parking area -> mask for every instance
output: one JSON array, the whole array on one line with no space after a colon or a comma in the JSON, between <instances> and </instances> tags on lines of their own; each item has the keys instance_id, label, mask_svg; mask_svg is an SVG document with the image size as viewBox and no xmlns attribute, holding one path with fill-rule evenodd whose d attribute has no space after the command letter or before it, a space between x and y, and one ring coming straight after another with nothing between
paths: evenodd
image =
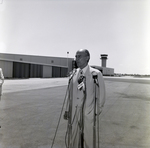
<instances>
[{"instance_id":1,"label":"parking area","mask_svg":"<svg viewBox=\"0 0 150 148\"><path fill-rule=\"evenodd\" d=\"M2 127L0 130L0 148L50 148L51 146L63 103L68 79L66 78L56 78L52 79L39 79L5 80L2 99L0 103L0 124ZM102 113L100 117L100 148L149 148L150 146L150 86L149 80L128 78L129 79L119 78L115 79L109 78L105 78L106 92L106 97L107 99ZM64 136L66 132L66 122L62 118L60 124L57 134L53 148L65 148Z\"/></svg>"}]
</instances>

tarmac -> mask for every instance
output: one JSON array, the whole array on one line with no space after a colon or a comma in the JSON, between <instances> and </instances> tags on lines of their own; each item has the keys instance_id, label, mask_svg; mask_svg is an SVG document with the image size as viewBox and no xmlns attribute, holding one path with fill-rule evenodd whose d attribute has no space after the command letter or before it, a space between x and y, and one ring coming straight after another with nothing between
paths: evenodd
<instances>
[{"instance_id":1,"label":"tarmac","mask_svg":"<svg viewBox=\"0 0 150 148\"><path fill-rule=\"evenodd\" d=\"M61 118L55 141L54 138L63 103L68 81L68 78L54 78L44 79L36 78L34 79L22 79L10 80L6 79L3 86L3 94L2 99L0 103L0 123L1 127L0 132L0 148L51 148L52 144L52 140L54 142L53 148L65 148L66 121ZM102 112L100 116L100 148L150 148L150 79L139 78L125 77L120 77L116 78L110 77L105 77L106 95L106 100L105 105Z\"/></svg>"}]
</instances>

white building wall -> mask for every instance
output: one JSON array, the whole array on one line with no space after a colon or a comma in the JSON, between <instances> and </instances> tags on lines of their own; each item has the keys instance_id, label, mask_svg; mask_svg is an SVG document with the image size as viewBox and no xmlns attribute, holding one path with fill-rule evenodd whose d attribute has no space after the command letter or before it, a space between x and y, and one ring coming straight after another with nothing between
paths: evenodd
<instances>
[{"instance_id":1,"label":"white building wall","mask_svg":"<svg viewBox=\"0 0 150 148\"><path fill-rule=\"evenodd\" d=\"M0 60L0 68L2 68L4 76L5 78L9 77L7 78L12 78L13 73L12 75L13 71L13 62L6 61Z\"/></svg>"},{"instance_id":2,"label":"white building wall","mask_svg":"<svg viewBox=\"0 0 150 148\"><path fill-rule=\"evenodd\" d=\"M103 75L113 76L114 74L114 69L112 68L107 68L103 67Z\"/></svg>"},{"instance_id":3,"label":"white building wall","mask_svg":"<svg viewBox=\"0 0 150 148\"><path fill-rule=\"evenodd\" d=\"M43 65L47 65L61 67L66 67L67 69L67 65L69 65L69 69L72 69L72 64L73 58L67 58L69 59L62 57L51 57L43 56L29 55L13 54L8 54L0 53L0 59L3 60L12 61L26 63L38 64ZM68 64L67 62L68 60Z\"/></svg>"}]
</instances>

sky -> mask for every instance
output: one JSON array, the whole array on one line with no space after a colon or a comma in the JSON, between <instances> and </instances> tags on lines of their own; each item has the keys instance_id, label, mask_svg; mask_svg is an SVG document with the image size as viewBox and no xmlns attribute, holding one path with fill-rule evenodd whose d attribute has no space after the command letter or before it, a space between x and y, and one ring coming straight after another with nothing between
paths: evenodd
<instances>
[{"instance_id":1,"label":"sky","mask_svg":"<svg viewBox=\"0 0 150 148\"><path fill-rule=\"evenodd\" d=\"M91 58L89 64L101 66L100 54L108 54L107 67L114 68L114 73L143 74L150 74L150 0L0 0L0 52L2 53L25 54L30 55L53 56L74 58L77 50L82 49L88 49L91 55Z\"/></svg>"}]
</instances>

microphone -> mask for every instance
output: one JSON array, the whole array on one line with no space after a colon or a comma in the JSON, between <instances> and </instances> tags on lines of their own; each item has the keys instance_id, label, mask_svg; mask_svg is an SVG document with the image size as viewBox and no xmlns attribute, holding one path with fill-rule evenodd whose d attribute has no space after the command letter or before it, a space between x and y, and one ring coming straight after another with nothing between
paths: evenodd
<instances>
[{"instance_id":1,"label":"microphone","mask_svg":"<svg viewBox=\"0 0 150 148\"><path fill-rule=\"evenodd\" d=\"M93 79L97 79L97 74L94 70L92 73Z\"/></svg>"},{"instance_id":2,"label":"microphone","mask_svg":"<svg viewBox=\"0 0 150 148\"><path fill-rule=\"evenodd\" d=\"M98 80L98 76L96 72L92 72L93 80L94 78L94 83L96 83L99 87Z\"/></svg>"},{"instance_id":3,"label":"microphone","mask_svg":"<svg viewBox=\"0 0 150 148\"><path fill-rule=\"evenodd\" d=\"M77 70L74 68L72 72L70 73L69 78L69 83L71 80L74 76Z\"/></svg>"}]
</instances>

